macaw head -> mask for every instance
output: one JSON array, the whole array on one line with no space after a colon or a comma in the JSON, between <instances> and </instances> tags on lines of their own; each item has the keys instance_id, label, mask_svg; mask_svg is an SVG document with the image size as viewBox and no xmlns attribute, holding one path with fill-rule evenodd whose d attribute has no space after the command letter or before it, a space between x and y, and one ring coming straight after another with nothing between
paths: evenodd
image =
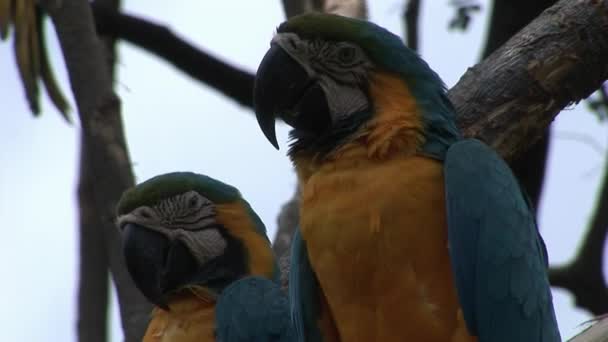
<instances>
[{"instance_id":1,"label":"macaw head","mask_svg":"<svg viewBox=\"0 0 608 342\"><path fill-rule=\"evenodd\" d=\"M136 285L149 301L168 311L172 295L189 291L214 299L230 283L245 276L254 275L276 280L278 276L278 268L262 222L236 188L206 176L187 172L175 172L154 177L126 191L118 203L117 214L117 224L123 235L123 250L127 268Z\"/></svg>"},{"instance_id":2,"label":"macaw head","mask_svg":"<svg viewBox=\"0 0 608 342\"><path fill-rule=\"evenodd\" d=\"M398 113L410 117L408 122L396 123L392 126L405 126L412 131L419 150L433 156L441 158L446 147L460 135L454 121L454 110L446 95L446 89L440 78L416 53L405 46L399 37L371 22L329 14L311 13L294 17L280 25L257 71L254 93L254 105L258 122L262 130L271 143L278 148L275 132L275 119L279 118L294 128L290 134L293 142L290 154L303 151L318 155L324 155L332 152L342 145L360 136L362 127L369 126L383 114L385 123Z\"/></svg>"}]
</instances>

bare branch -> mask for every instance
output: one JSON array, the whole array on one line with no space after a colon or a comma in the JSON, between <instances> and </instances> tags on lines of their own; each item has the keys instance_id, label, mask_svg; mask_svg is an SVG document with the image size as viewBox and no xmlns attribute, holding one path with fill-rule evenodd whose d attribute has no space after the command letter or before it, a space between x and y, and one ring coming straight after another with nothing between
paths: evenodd
<instances>
[{"instance_id":1,"label":"bare branch","mask_svg":"<svg viewBox=\"0 0 608 342\"><path fill-rule=\"evenodd\" d=\"M547 8L555 4L557 0L514 1L508 0L494 0L492 5L490 25L487 38L483 52L483 58L486 58L520 30L527 25ZM527 150L510 163L511 168L529 196L535 208L539 208L544 178L550 138L550 129L548 128L538 142L529 146Z\"/></svg>"},{"instance_id":2,"label":"bare branch","mask_svg":"<svg viewBox=\"0 0 608 342\"><path fill-rule=\"evenodd\" d=\"M421 0L408 0L406 8L403 15L404 25L406 29L406 45L411 49L415 51L419 50L418 35L418 31L420 8Z\"/></svg>"},{"instance_id":3,"label":"bare branch","mask_svg":"<svg viewBox=\"0 0 608 342\"><path fill-rule=\"evenodd\" d=\"M519 155L539 139L550 122L566 106L586 98L608 78L608 37L605 33L608 28L608 1L586 0L576 1L562 0L545 12L484 61L468 70L449 93L450 98L455 105L459 114L458 122L466 135L480 138L499 151L505 159L510 160Z\"/></svg>"},{"instance_id":4,"label":"bare branch","mask_svg":"<svg viewBox=\"0 0 608 342\"><path fill-rule=\"evenodd\" d=\"M52 18L62 50L68 72L71 88L75 98L82 127L82 164L78 191L81 213L81 232L101 238L94 242L105 247L107 262L117 289L121 310L121 317L126 342L140 341L146 327L151 306L133 284L124 264L120 246L120 236L114 224L114 211L115 205L123 191L134 183L120 115L120 101L112 90L112 84L109 70L103 54L103 47L95 32L91 10L87 0L73 0L60 3L52 1L40 1ZM105 335L98 336L79 328L79 341L102 341ZM100 327L96 327L95 334L99 331Z\"/></svg>"},{"instance_id":5,"label":"bare branch","mask_svg":"<svg viewBox=\"0 0 608 342\"><path fill-rule=\"evenodd\" d=\"M93 3L92 7L95 18L98 33L123 39L143 48L152 53L164 59L169 63L190 76L214 88L244 106L253 107L253 91L254 75L249 72L236 68L189 44L175 35L166 27L132 16L119 13L115 11Z\"/></svg>"},{"instance_id":6,"label":"bare branch","mask_svg":"<svg viewBox=\"0 0 608 342\"><path fill-rule=\"evenodd\" d=\"M601 120L605 120L608 116L608 83L604 83L593 96L587 99L587 104L591 111L595 112L596 116Z\"/></svg>"},{"instance_id":7,"label":"bare branch","mask_svg":"<svg viewBox=\"0 0 608 342\"><path fill-rule=\"evenodd\" d=\"M583 243L573 261L564 266L552 268L549 273L551 285L567 289L574 295L577 306L588 309L595 315L605 314L608 307L608 292L603 273L603 259L604 247L608 230L608 167L605 166L603 179L597 205L588 230L583 238Z\"/></svg>"}]
</instances>

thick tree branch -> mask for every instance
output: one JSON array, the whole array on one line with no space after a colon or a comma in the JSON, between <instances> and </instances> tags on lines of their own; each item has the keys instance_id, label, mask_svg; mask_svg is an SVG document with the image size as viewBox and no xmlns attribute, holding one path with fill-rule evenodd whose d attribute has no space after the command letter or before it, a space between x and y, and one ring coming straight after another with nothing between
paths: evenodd
<instances>
[{"instance_id":1,"label":"thick tree branch","mask_svg":"<svg viewBox=\"0 0 608 342\"><path fill-rule=\"evenodd\" d=\"M562 0L550 8L485 60L467 71L455 86L450 90L449 95L459 114L458 121L465 135L480 138L496 149L505 159L510 160L518 156L541 137L547 126L562 109L569 104L578 102L591 94L608 76L608 37L605 33L608 28L608 0L582 0L576 1Z\"/></svg>"},{"instance_id":2,"label":"thick tree branch","mask_svg":"<svg viewBox=\"0 0 608 342\"><path fill-rule=\"evenodd\" d=\"M415 51L419 50L418 30L420 9L421 0L408 0L403 16L405 30L406 44L409 48Z\"/></svg>"},{"instance_id":3,"label":"thick tree branch","mask_svg":"<svg viewBox=\"0 0 608 342\"><path fill-rule=\"evenodd\" d=\"M126 15L93 3L92 6L98 33L123 39L132 43L162 58L188 75L212 87L241 104L248 107L252 107L253 101L253 90L254 75L248 72L232 66L191 45L178 37L167 28L132 16Z\"/></svg>"},{"instance_id":4,"label":"thick tree branch","mask_svg":"<svg viewBox=\"0 0 608 342\"><path fill-rule=\"evenodd\" d=\"M482 58L486 58L503 44L510 38L535 18L543 11L557 2L557 0L520 1L502 0L495 0L492 9L490 24L489 30ZM536 144L531 145L528 150L516 159L511 162L510 165L518 179L530 197L535 208L539 207L545 171L550 137L550 130L548 127L547 130Z\"/></svg>"},{"instance_id":5,"label":"thick tree branch","mask_svg":"<svg viewBox=\"0 0 608 342\"><path fill-rule=\"evenodd\" d=\"M78 192L81 215L81 233L91 235L83 236L82 248L105 248L108 265L117 288L125 341L141 341L151 307L132 283L123 261L120 245L120 236L114 224L115 204L124 190L134 184L120 114L120 103L118 97L113 93L110 73L103 54L103 47L95 32L92 16L88 1L84 0L58 1L49 0L40 2L52 19L64 56L71 86L77 106L82 127L81 170ZM79 324L79 341L105 341L105 332L100 333L100 327L89 331ZM95 304L83 302L81 306ZM102 298L107 297L107 288ZM90 236L96 236L94 242ZM87 299L81 294L80 299ZM103 281L108 281L105 275Z\"/></svg>"},{"instance_id":6,"label":"thick tree branch","mask_svg":"<svg viewBox=\"0 0 608 342\"><path fill-rule=\"evenodd\" d=\"M608 167L605 165L603 179L595 211L588 230L583 238L583 242L574 260L567 265L550 270L549 276L552 285L567 289L574 295L577 306L588 309L595 315L605 314L608 307L608 292L603 273L603 257L608 225Z\"/></svg>"}]
</instances>

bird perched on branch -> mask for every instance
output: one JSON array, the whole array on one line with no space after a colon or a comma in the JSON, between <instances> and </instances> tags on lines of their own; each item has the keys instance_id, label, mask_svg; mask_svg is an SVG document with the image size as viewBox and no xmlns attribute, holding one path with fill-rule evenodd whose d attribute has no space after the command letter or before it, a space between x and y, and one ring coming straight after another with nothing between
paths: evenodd
<instances>
[{"instance_id":1,"label":"bird perched on branch","mask_svg":"<svg viewBox=\"0 0 608 342\"><path fill-rule=\"evenodd\" d=\"M41 81L48 94L50 99L66 121L71 122L69 114L69 105L56 80L48 57L44 34L43 13L36 4L36 0L0 0L0 40L7 40L12 27L15 58L28 104L32 113L36 116L40 114L39 93L39 82Z\"/></svg>"},{"instance_id":2,"label":"bird perched on branch","mask_svg":"<svg viewBox=\"0 0 608 342\"><path fill-rule=\"evenodd\" d=\"M221 341L225 342L256 341L292 341L287 300L278 285L279 271L262 222L236 188L206 176L184 172L176 172L155 177L126 191L119 202L117 223L124 236L123 247L127 268L137 287L156 306L143 342Z\"/></svg>"},{"instance_id":3,"label":"bird perched on branch","mask_svg":"<svg viewBox=\"0 0 608 342\"><path fill-rule=\"evenodd\" d=\"M255 111L262 130L271 143L278 148L274 127L277 117L292 127L289 155L295 167L301 188L300 227L293 242L290 282L290 302L299 341L452 341L498 342L503 341L560 341L546 272L547 256L530 205L509 168L493 150L478 140L462 138L455 122L455 112L441 80L417 54L406 47L398 37L370 22L327 14L305 14L291 19L280 25L257 71L254 94Z\"/></svg>"}]
</instances>

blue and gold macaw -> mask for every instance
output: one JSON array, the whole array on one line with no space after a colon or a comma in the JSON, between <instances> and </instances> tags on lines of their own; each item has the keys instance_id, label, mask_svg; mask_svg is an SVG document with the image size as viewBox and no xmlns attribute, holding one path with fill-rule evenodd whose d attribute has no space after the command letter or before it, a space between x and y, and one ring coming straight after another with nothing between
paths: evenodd
<instances>
[{"instance_id":1,"label":"blue and gold macaw","mask_svg":"<svg viewBox=\"0 0 608 342\"><path fill-rule=\"evenodd\" d=\"M155 177L126 191L118 204L118 225L123 233L123 247L127 268L138 288L156 306L143 342L185 342L220 341L225 342L266 341L289 342L293 340L287 301L278 284L279 271L262 222L236 188L206 176L185 172L176 172Z\"/></svg>"},{"instance_id":2,"label":"blue and gold macaw","mask_svg":"<svg viewBox=\"0 0 608 342\"><path fill-rule=\"evenodd\" d=\"M292 312L299 341L434 341L441 342L560 341L546 272L547 262L546 250L537 229L531 208L509 168L493 150L478 140L462 138L455 122L455 112L441 80L418 55L406 47L397 36L370 22L326 14L306 14L291 19L280 25L257 72L254 94L256 116L265 136L278 148L274 128L275 119L280 118L292 127L289 155L295 167L301 188L300 227L293 243L290 288Z\"/></svg>"}]
</instances>

